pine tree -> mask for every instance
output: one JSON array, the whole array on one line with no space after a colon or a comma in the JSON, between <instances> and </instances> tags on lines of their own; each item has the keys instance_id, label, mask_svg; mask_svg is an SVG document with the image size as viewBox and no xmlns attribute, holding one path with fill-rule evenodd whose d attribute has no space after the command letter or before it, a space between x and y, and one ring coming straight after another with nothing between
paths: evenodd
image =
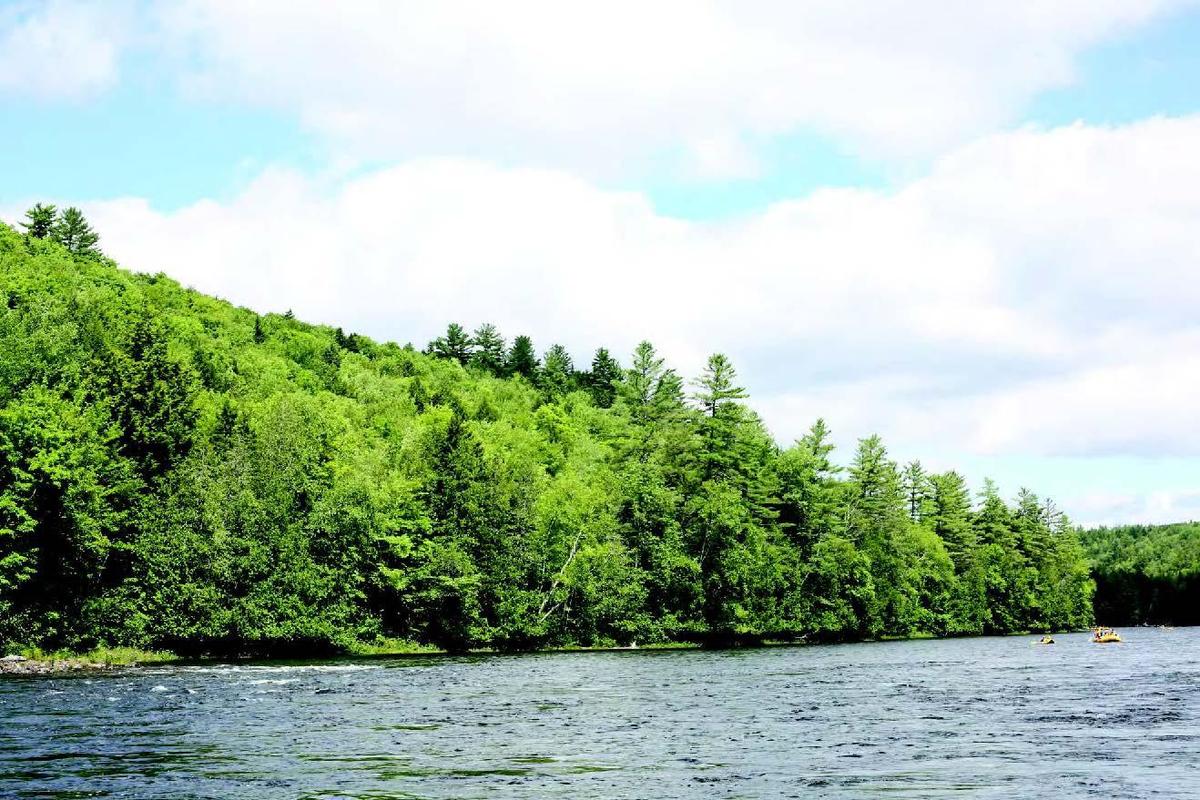
<instances>
[{"instance_id":1,"label":"pine tree","mask_svg":"<svg viewBox=\"0 0 1200 800\"><path fill-rule=\"evenodd\" d=\"M974 526L977 538L981 545L998 544L1007 549L1016 550L1016 538L1012 528L1012 520L1010 511L1002 498L994 481L986 478L983 490L980 493L981 504L974 517Z\"/></svg>"},{"instance_id":2,"label":"pine tree","mask_svg":"<svg viewBox=\"0 0 1200 800\"><path fill-rule=\"evenodd\" d=\"M726 356L718 353L709 357L705 371L695 384L699 391L692 396L704 413L702 458L703 476L707 479L722 475L737 465L738 458L735 448L739 424L742 420L742 407L737 401L748 397L746 391L736 384L736 371Z\"/></svg>"},{"instance_id":3,"label":"pine tree","mask_svg":"<svg viewBox=\"0 0 1200 800\"><path fill-rule=\"evenodd\" d=\"M723 354L718 353L710 356L703 375L695 382L699 391L693 396L699 403L706 416L713 418L717 417L735 401L748 397L745 389L736 385L736 371L727 357Z\"/></svg>"},{"instance_id":4,"label":"pine tree","mask_svg":"<svg viewBox=\"0 0 1200 800\"><path fill-rule=\"evenodd\" d=\"M543 359L543 365L539 378L539 382L544 392L551 397L557 397L570 392L574 387L575 374L572 360L566 348L558 343L548 349Z\"/></svg>"},{"instance_id":5,"label":"pine tree","mask_svg":"<svg viewBox=\"0 0 1200 800\"><path fill-rule=\"evenodd\" d=\"M540 366L536 356L531 338L521 334L515 338L507 358L506 369L509 374L522 376L531 381L535 379Z\"/></svg>"},{"instance_id":6,"label":"pine tree","mask_svg":"<svg viewBox=\"0 0 1200 800\"><path fill-rule=\"evenodd\" d=\"M645 425L654 414L655 397L659 396L665 382L682 385L672 370L665 368L665 360L658 356L652 344L643 340L635 349L630 369L625 372L624 379L617 389L617 394L623 405L628 409L635 424Z\"/></svg>"},{"instance_id":7,"label":"pine tree","mask_svg":"<svg viewBox=\"0 0 1200 800\"><path fill-rule=\"evenodd\" d=\"M643 462L666 444L669 437L673 455L664 457L673 462L676 469L684 469L684 452L691 433L674 424L687 416L689 412L685 405L682 379L672 370L665 367L663 359L659 357L650 342L642 341L635 349L630 367L616 387L616 409L630 421L630 435L624 443L626 457ZM679 436L667 436L678 432Z\"/></svg>"},{"instance_id":8,"label":"pine tree","mask_svg":"<svg viewBox=\"0 0 1200 800\"><path fill-rule=\"evenodd\" d=\"M473 352L470 361L472 366L485 370L491 374L497 376L503 375L505 370L505 341L493 324L485 323L477 328L472 337Z\"/></svg>"},{"instance_id":9,"label":"pine tree","mask_svg":"<svg viewBox=\"0 0 1200 800\"><path fill-rule=\"evenodd\" d=\"M780 524L806 552L816 540L834 532L838 497L836 475L841 469L832 464L830 457L834 447L828 443L829 431L823 419L818 419L806 434L791 447L780 454L777 467L780 486L778 510Z\"/></svg>"},{"instance_id":10,"label":"pine tree","mask_svg":"<svg viewBox=\"0 0 1200 800\"><path fill-rule=\"evenodd\" d=\"M615 401L617 384L621 378L622 373L619 363L610 355L608 350L602 347L597 350L593 358L587 381L589 391L596 406L602 408L610 408Z\"/></svg>"},{"instance_id":11,"label":"pine tree","mask_svg":"<svg viewBox=\"0 0 1200 800\"><path fill-rule=\"evenodd\" d=\"M1019 492L1015 511L1013 515L1013 524L1017 537L1017 544L1022 553L1034 564L1040 564L1044 561L1051 546L1051 530L1047 525L1043 515L1043 509L1036 494L1026 488L1022 488Z\"/></svg>"},{"instance_id":12,"label":"pine tree","mask_svg":"<svg viewBox=\"0 0 1200 800\"><path fill-rule=\"evenodd\" d=\"M253 339L256 344L261 344L265 342L266 338L266 334L263 328L261 317L256 317L254 326Z\"/></svg>"},{"instance_id":13,"label":"pine tree","mask_svg":"<svg viewBox=\"0 0 1200 800\"><path fill-rule=\"evenodd\" d=\"M73 254L79 256L90 256L99 255L99 250L95 247L99 240L99 236L91 227L80 210L75 207L69 207L60 214L51 231L52 238L65 247Z\"/></svg>"},{"instance_id":14,"label":"pine tree","mask_svg":"<svg viewBox=\"0 0 1200 800\"><path fill-rule=\"evenodd\" d=\"M24 213L28 221L20 223L26 230L26 235L31 238L44 239L49 237L54 229L57 211L56 205L38 203Z\"/></svg>"},{"instance_id":15,"label":"pine tree","mask_svg":"<svg viewBox=\"0 0 1200 800\"><path fill-rule=\"evenodd\" d=\"M454 360L461 364L466 364L471 356L471 340L466 333L463 327L457 323L449 323L445 336L439 337L429 344L428 351L436 357L448 360Z\"/></svg>"},{"instance_id":16,"label":"pine tree","mask_svg":"<svg viewBox=\"0 0 1200 800\"><path fill-rule=\"evenodd\" d=\"M929 480L919 460L914 460L907 464L902 474L902 484L910 517L913 521L918 522L922 520L925 513L929 494Z\"/></svg>"},{"instance_id":17,"label":"pine tree","mask_svg":"<svg viewBox=\"0 0 1200 800\"><path fill-rule=\"evenodd\" d=\"M924 520L930 529L941 538L957 570L961 573L968 567L976 542L971 523L970 495L963 477L957 472L951 471L930 476L929 512Z\"/></svg>"},{"instance_id":18,"label":"pine tree","mask_svg":"<svg viewBox=\"0 0 1200 800\"><path fill-rule=\"evenodd\" d=\"M868 540L880 542L886 539L895 526L897 519L905 516L905 503L895 462L889 459L886 448L877 434L859 440L859 445L849 471L851 478L851 506L849 510L849 527L853 540L858 543Z\"/></svg>"},{"instance_id":19,"label":"pine tree","mask_svg":"<svg viewBox=\"0 0 1200 800\"><path fill-rule=\"evenodd\" d=\"M119 350L110 355L97 389L112 400L111 411L119 428L122 452L137 463L147 478L154 478L162 475L190 449L197 412L193 400L196 389L193 375L168 355L168 330L161 320L147 313L135 319Z\"/></svg>"}]
</instances>

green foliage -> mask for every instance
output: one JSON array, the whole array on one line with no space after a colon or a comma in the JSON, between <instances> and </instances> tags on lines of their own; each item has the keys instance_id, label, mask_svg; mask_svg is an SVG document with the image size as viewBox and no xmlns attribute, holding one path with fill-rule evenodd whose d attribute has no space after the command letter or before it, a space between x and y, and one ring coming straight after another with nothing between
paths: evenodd
<instances>
[{"instance_id":1,"label":"green foliage","mask_svg":"<svg viewBox=\"0 0 1200 800\"><path fill-rule=\"evenodd\" d=\"M544 354L542 369L539 376L539 381L543 390L549 398L557 398L573 390L575 386L576 376L572 360L567 350L561 345L555 344Z\"/></svg>"},{"instance_id":2,"label":"green foliage","mask_svg":"<svg viewBox=\"0 0 1200 800\"><path fill-rule=\"evenodd\" d=\"M94 257L102 255L96 246L100 237L89 224L80 209L72 207L60 210L54 205L37 203L25 212L26 221L21 223L29 239L50 240L62 246L72 255L80 257Z\"/></svg>"},{"instance_id":3,"label":"green foliage","mask_svg":"<svg viewBox=\"0 0 1200 800\"><path fill-rule=\"evenodd\" d=\"M1147 624L1200 625L1200 521L1167 525L1151 526L1138 525L1080 531L1080 538L1087 555L1096 584L1095 606L1097 621L1111 625ZM1075 566L1069 554L1059 554L1064 571Z\"/></svg>"},{"instance_id":4,"label":"green foliage","mask_svg":"<svg viewBox=\"0 0 1200 800\"><path fill-rule=\"evenodd\" d=\"M500 376L504 374L506 360L505 341L493 324L487 323L477 328L472 337L471 344L473 349L470 361L472 366L481 369L494 376Z\"/></svg>"},{"instance_id":5,"label":"green foliage","mask_svg":"<svg viewBox=\"0 0 1200 800\"><path fill-rule=\"evenodd\" d=\"M63 246L71 253L77 256L94 256L100 254L96 246L99 240L99 236L91 227L80 210L74 207L69 207L60 213L50 232L51 238Z\"/></svg>"},{"instance_id":6,"label":"green foliage","mask_svg":"<svg viewBox=\"0 0 1200 800\"><path fill-rule=\"evenodd\" d=\"M729 358L713 355L688 399L681 379L647 341L637 345L626 370L602 347L582 374L561 345L549 348L540 364L528 336L517 336L509 350L496 327L483 324L470 336L454 324L423 353L276 314L261 316L185 289L163 276L132 275L99 258L79 258L96 243L80 233L82 219L41 207L30 210L26 236L0 228L0 644L50 648L130 647L200 654L300 655L434 646L451 651L692 641L723 645L778 639L844 640L889 635L982 633L1088 624L1092 585L1076 535L1053 507L1025 491L1011 507L990 484L975 509L961 476L897 468L878 437L863 438L846 472L835 463L830 431L820 419L796 444L780 450L749 406ZM1178 577L1146 565L1146 575Z\"/></svg>"},{"instance_id":7,"label":"green foliage","mask_svg":"<svg viewBox=\"0 0 1200 800\"><path fill-rule=\"evenodd\" d=\"M427 352L439 358L453 360L465 365L472 356L472 341L462 326L457 323L450 323L444 336L438 338L429 344Z\"/></svg>"},{"instance_id":8,"label":"green foliage","mask_svg":"<svg viewBox=\"0 0 1200 800\"><path fill-rule=\"evenodd\" d=\"M26 230L26 235L32 238L45 239L49 237L54 229L57 216L57 209L55 205L38 203L26 211L26 222L21 223Z\"/></svg>"},{"instance_id":9,"label":"green foliage","mask_svg":"<svg viewBox=\"0 0 1200 800\"><path fill-rule=\"evenodd\" d=\"M506 374L521 376L531 381L535 380L540 366L530 337L521 334L515 338L507 356L505 366Z\"/></svg>"},{"instance_id":10,"label":"green foliage","mask_svg":"<svg viewBox=\"0 0 1200 800\"><path fill-rule=\"evenodd\" d=\"M606 348L601 347L595 352L587 378L586 383L594 404L599 408L609 409L615 403L617 388L622 376L622 371L620 365L616 359L612 357Z\"/></svg>"}]
</instances>

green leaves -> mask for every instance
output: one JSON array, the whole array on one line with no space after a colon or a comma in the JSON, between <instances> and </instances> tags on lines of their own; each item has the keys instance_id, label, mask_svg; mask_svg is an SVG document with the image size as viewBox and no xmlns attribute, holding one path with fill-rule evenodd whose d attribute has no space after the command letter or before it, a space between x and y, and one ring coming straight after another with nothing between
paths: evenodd
<instances>
[{"instance_id":1,"label":"green leaves","mask_svg":"<svg viewBox=\"0 0 1200 800\"><path fill-rule=\"evenodd\" d=\"M38 203L25 212L26 221L22 223L28 237L32 239L49 239L61 245L74 256L85 257L93 257L102 255L96 246L100 236L93 230L81 211L74 206L58 211L55 205Z\"/></svg>"},{"instance_id":2,"label":"green leaves","mask_svg":"<svg viewBox=\"0 0 1200 800\"><path fill-rule=\"evenodd\" d=\"M39 239L47 239L51 234L57 221L57 207L52 204L37 203L25 212L26 221L20 224L25 228L27 237Z\"/></svg>"},{"instance_id":3,"label":"green leaves","mask_svg":"<svg viewBox=\"0 0 1200 800\"><path fill-rule=\"evenodd\" d=\"M32 387L0 410L0 605L11 609L0 625L0 640L20 632L3 628L22 627L51 643L62 644L78 633L71 621L91 593L96 590L114 541L128 520L128 507L136 485L129 463L117 454L112 430L99 410L78 405L43 387Z\"/></svg>"},{"instance_id":4,"label":"green leaves","mask_svg":"<svg viewBox=\"0 0 1200 800\"><path fill-rule=\"evenodd\" d=\"M928 475L915 462L901 472L878 437L862 439L846 471L836 463L830 432L820 419L794 446L780 450L752 409L728 357L712 355L691 394L648 341L638 344L625 369L602 347L580 373L564 346L550 346L540 362L529 336L517 336L510 347L492 324L468 333L454 323L423 352L274 314L259 315L182 288L163 276L133 276L94 256L97 239L78 210L36 206L27 215L25 238L0 225L0 643L134 645L201 654L312 654L409 639L456 651L686 640L725 645L784 639L839 640L918 633L970 633L1085 624L1092 587L1082 553L1061 514L1028 492L1012 506L989 484L975 508L965 481L955 473ZM1139 568L1153 580L1172 581L1190 570L1144 543L1112 548L1111 571Z\"/></svg>"}]
</instances>

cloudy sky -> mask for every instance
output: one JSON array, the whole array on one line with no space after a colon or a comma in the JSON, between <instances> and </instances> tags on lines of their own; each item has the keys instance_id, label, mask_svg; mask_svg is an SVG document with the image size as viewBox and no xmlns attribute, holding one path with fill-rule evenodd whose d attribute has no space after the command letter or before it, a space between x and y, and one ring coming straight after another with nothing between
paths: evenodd
<instances>
[{"instance_id":1,"label":"cloudy sky","mask_svg":"<svg viewBox=\"0 0 1200 800\"><path fill-rule=\"evenodd\" d=\"M239 303L421 346L453 320L531 334L542 348L561 341L584 363L598 345L624 354L649 337L684 374L694 374L710 351L728 352L773 432L785 444L823 415L845 448L866 433L880 432L896 457L997 479L1009 494L1028 484L1086 523L1200 518L1200 91L1200 3L1166 0L688 2L243 2L239 0L89 3L0 1L0 217L13 222L33 200L80 204L100 230L104 249L130 268L166 274Z\"/></svg>"}]
</instances>

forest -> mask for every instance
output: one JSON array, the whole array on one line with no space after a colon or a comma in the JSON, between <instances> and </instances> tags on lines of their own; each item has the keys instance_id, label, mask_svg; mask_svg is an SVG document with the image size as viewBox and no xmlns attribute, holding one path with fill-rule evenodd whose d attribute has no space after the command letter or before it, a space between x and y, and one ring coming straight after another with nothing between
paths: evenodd
<instances>
[{"instance_id":1,"label":"forest","mask_svg":"<svg viewBox=\"0 0 1200 800\"><path fill-rule=\"evenodd\" d=\"M1085 530L1080 535L1092 566L1097 587L1094 604L1097 618L1107 624L1126 625L1154 624L1169 625L1200 625L1200 521L1156 526L1139 525Z\"/></svg>"},{"instance_id":2,"label":"forest","mask_svg":"<svg viewBox=\"0 0 1200 800\"><path fill-rule=\"evenodd\" d=\"M1009 499L990 481L974 492L960 474L895 463L878 436L864 436L851 453L835 454L829 429L819 418L801 439L781 447L756 415L728 357L714 353L701 374L687 381L645 341L621 361L603 347L579 367L560 344L538 350L529 336L453 324L424 348L385 342L278 313L258 313L188 289L165 276L124 272L98 249L98 237L77 210L35 206L21 227L0 226L0 644L83 650L98 644L163 649L186 655L316 655L416 643L452 652L687 643L721 646L777 641L840 641L924 635L947 636L1074 628L1091 624L1094 583L1077 532L1053 504L1024 489Z\"/></svg>"}]
</instances>

